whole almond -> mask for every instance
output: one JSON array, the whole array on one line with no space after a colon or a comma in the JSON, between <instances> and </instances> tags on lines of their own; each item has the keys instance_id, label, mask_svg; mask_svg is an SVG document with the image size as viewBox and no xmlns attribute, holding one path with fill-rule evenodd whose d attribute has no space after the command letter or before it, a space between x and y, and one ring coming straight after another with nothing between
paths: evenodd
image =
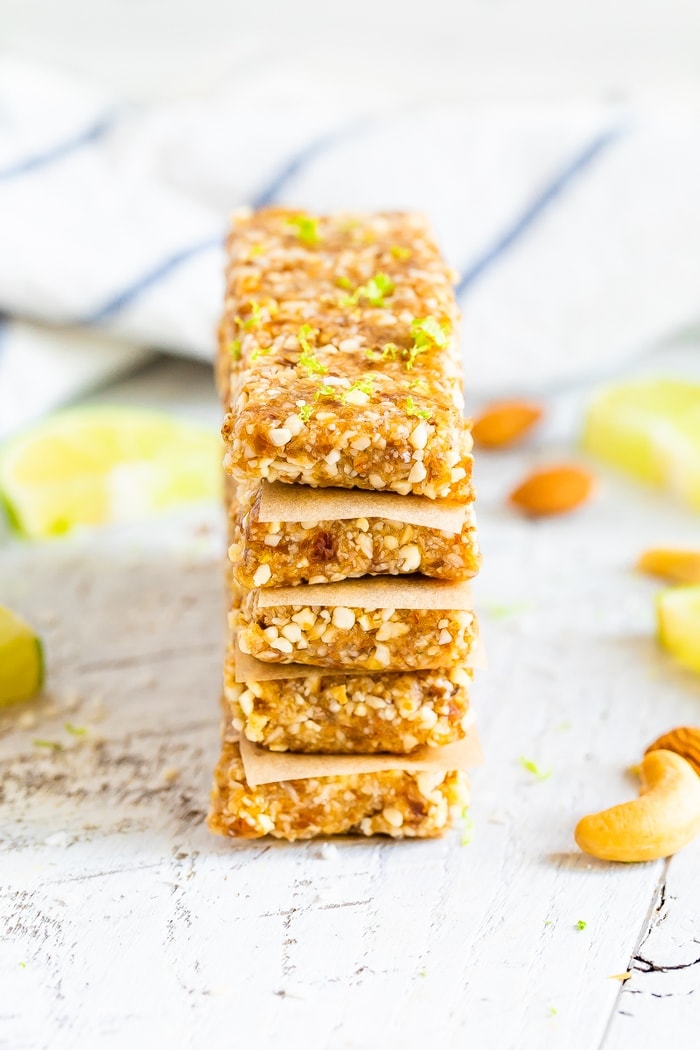
<instances>
[{"instance_id":1,"label":"whole almond","mask_svg":"<svg viewBox=\"0 0 700 1050\"><path fill-rule=\"evenodd\" d=\"M645 551L637 562L637 569L648 574L661 577L671 582L686 584L695 584L700 583L700 550L691 550L656 548Z\"/></svg>"},{"instance_id":2,"label":"whole almond","mask_svg":"<svg viewBox=\"0 0 700 1050\"><path fill-rule=\"evenodd\" d=\"M546 516L568 512L585 502L591 495L595 482L594 476L587 470L577 465L565 464L536 471L529 475L510 495L510 501L524 513L530 516Z\"/></svg>"},{"instance_id":3,"label":"whole almond","mask_svg":"<svg viewBox=\"0 0 700 1050\"><path fill-rule=\"evenodd\" d=\"M692 765L696 772L700 775L700 727L678 727L661 736L648 747L645 753L660 749L673 751L681 756Z\"/></svg>"},{"instance_id":4,"label":"whole almond","mask_svg":"<svg viewBox=\"0 0 700 1050\"><path fill-rule=\"evenodd\" d=\"M505 447L515 443L524 436L542 418L543 410L539 405L525 401L515 400L494 403L488 406L474 422L472 428L472 434L475 444L484 448L496 448Z\"/></svg>"}]
</instances>

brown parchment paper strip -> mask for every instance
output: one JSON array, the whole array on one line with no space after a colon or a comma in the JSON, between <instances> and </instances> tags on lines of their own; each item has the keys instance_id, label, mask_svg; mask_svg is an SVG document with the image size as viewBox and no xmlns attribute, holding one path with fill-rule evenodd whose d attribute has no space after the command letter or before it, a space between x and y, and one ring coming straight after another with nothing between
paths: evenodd
<instances>
[{"instance_id":1,"label":"brown parchment paper strip","mask_svg":"<svg viewBox=\"0 0 700 1050\"><path fill-rule=\"evenodd\" d=\"M296 586L273 588L262 588L257 591L257 608L295 605L317 607L325 606L330 607L345 606L354 608L373 609L468 610L473 608L472 592L468 582L451 583L417 576L376 576L319 584L300 584Z\"/></svg>"},{"instance_id":2,"label":"brown parchment paper strip","mask_svg":"<svg viewBox=\"0 0 700 1050\"><path fill-rule=\"evenodd\" d=\"M260 522L308 522L331 521L361 518L381 518L453 533L461 532L467 515L469 504L446 501L434 501L422 496L365 491L358 489L313 488L306 486L263 481L261 483L261 498L258 516Z\"/></svg>"},{"instance_id":3,"label":"brown parchment paper strip","mask_svg":"<svg viewBox=\"0 0 700 1050\"><path fill-rule=\"evenodd\" d=\"M383 753L370 755L348 754L339 755L319 754L301 754L285 752L271 752L241 737L239 747L247 782L252 787L283 781L399 770L410 772L444 772L462 770L483 764L483 752L477 730L472 728L462 740L440 747L424 747L408 756Z\"/></svg>"},{"instance_id":4,"label":"brown parchment paper strip","mask_svg":"<svg viewBox=\"0 0 700 1050\"><path fill-rule=\"evenodd\" d=\"M362 669L320 667L306 664L279 664L262 661L249 654L242 653L236 641L235 658L235 683L245 683L253 681L272 681L306 677L316 674L321 677L346 677L356 675L371 675L375 673L387 674L392 672L390 668L381 672L372 672ZM488 668L485 647L480 632L464 663L467 668L484 670ZM440 669L442 673L449 673L447 669ZM400 675L407 672L395 672Z\"/></svg>"}]
</instances>

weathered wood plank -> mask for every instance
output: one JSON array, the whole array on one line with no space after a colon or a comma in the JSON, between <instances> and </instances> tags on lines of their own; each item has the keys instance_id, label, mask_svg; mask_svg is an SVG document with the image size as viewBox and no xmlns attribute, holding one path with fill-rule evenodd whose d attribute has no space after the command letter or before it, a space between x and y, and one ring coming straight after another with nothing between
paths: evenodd
<instances>
[{"instance_id":1,"label":"weathered wood plank","mask_svg":"<svg viewBox=\"0 0 700 1050\"><path fill-rule=\"evenodd\" d=\"M222 595L216 521L210 517L103 533L69 543L0 551L0 596L43 626L50 658L52 699L0 722L0 788L3 793L0 856L2 1031L11 1047L125 1046L129 1041L222 1046L223 1032L250 1043L316 1046L418 1045L432 1038L450 1046L527 1050L548 1045L575 1050L598 1050L621 988L610 976L625 970L656 892L664 865L624 867L594 863L576 853L571 832L577 816L635 793L625 769L662 729L696 720L700 683L665 661L651 640L653 585L628 573L638 546L678 529L679 516L626 496L625 513L636 521L633 537L617 526L621 506L611 496L576 519L531 526L500 510L494 474L482 481L482 525L487 561L477 585L491 665L473 690L488 762L474 774L474 840L461 848L458 834L435 843L235 844L211 838L201 826L217 745ZM678 874L679 908L664 923L689 959L697 932L687 919L693 852L671 863L669 886ZM641 1046L658 1001L652 995L633 1038ZM518 763L522 754L553 772L538 782ZM640 953L647 959L666 959L654 932ZM609 1030L609 1048L624 1045L623 1015ZM65 751L35 747L36 738L61 742ZM65 722L88 730L84 738L67 732ZM638 999L631 981L620 1000Z\"/></svg>"}]
</instances>

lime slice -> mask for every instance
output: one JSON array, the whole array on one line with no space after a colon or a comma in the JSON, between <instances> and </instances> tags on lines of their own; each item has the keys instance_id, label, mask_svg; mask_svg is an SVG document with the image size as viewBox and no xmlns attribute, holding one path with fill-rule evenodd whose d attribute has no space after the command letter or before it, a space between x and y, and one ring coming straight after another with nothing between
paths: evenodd
<instances>
[{"instance_id":1,"label":"lime slice","mask_svg":"<svg viewBox=\"0 0 700 1050\"><path fill-rule=\"evenodd\" d=\"M587 413L583 442L585 449L602 460L649 484L671 491L692 507L700 510L700 384L670 379L653 379L619 385L605 390L594 399Z\"/></svg>"},{"instance_id":2,"label":"lime slice","mask_svg":"<svg viewBox=\"0 0 700 1050\"><path fill-rule=\"evenodd\" d=\"M221 450L218 434L166 415L125 408L107 407L79 409L59 414L9 442L0 451L0 496L17 531L33 539L59 535L78 525L94 525L143 517L177 504L219 498Z\"/></svg>"},{"instance_id":3,"label":"lime slice","mask_svg":"<svg viewBox=\"0 0 700 1050\"><path fill-rule=\"evenodd\" d=\"M659 641L684 667L700 673L700 585L667 588L658 595L657 606Z\"/></svg>"},{"instance_id":4,"label":"lime slice","mask_svg":"<svg viewBox=\"0 0 700 1050\"><path fill-rule=\"evenodd\" d=\"M41 642L28 625L10 610L0 606L0 707L32 698L40 690L44 676L43 652Z\"/></svg>"}]
</instances>

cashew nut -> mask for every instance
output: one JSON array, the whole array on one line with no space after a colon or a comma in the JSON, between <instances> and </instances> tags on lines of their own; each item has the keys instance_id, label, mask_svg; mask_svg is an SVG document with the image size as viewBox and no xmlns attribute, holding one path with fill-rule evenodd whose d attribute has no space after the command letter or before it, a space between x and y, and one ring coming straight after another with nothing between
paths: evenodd
<instances>
[{"instance_id":1,"label":"cashew nut","mask_svg":"<svg viewBox=\"0 0 700 1050\"><path fill-rule=\"evenodd\" d=\"M630 862L653 860L670 856L689 843L700 831L700 777L685 759L671 751L660 749L645 754L640 769L642 782L639 799L582 818L575 828L575 840L582 850L601 859Z\"/></svg>"}]
</instances>

